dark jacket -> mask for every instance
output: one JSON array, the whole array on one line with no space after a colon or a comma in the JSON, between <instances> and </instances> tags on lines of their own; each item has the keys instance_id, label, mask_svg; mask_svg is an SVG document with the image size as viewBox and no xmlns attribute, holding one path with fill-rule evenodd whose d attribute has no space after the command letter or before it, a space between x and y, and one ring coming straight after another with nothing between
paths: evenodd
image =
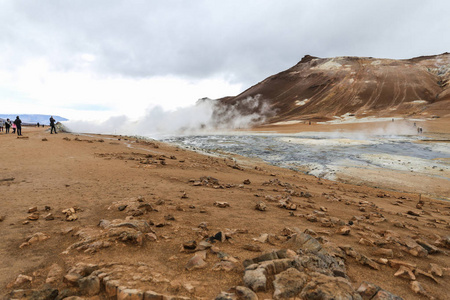
<instances>
[{"instance_id":1,"label":"dark jacket","mask_svg":"<svg viewBox=\"0 0 450 300\"><path fill-rule=\"evenodd\" d=\"M22 120L21 122L20 118L16 118L14 122L14 123L17 127L21 127Z\"/></svg>"}]
</instances>

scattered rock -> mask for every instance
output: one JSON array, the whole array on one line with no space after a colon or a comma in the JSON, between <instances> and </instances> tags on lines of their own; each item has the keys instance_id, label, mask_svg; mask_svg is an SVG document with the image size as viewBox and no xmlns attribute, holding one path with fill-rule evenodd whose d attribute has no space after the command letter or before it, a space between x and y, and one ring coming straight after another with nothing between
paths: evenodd
<instances>
[{"instance_id":1,"label":"scattered rock","mask_svg":"<svg viewBox=\"0 0 450 300\"><path fill-rule=\"evenodd\" d=\"M216 206L220 208L223 208L230 207L230 204L227 202L220 202L216 201L215 203L214 201L214 206Z\"/></svg>"},{"instance_id":2,"label":"scattered rock","mask_svg":"<svg viewBox=\"0 0 450 300\"><path fill-rule=\"evenodd\" d=\"M369 299L378 300L403 300L402 298L387 291L374 284L363 281L357 291L361 296L363 300L371 300Z\"/></svg>"},{"instance_id":3,"label":"scattered rock","mask_svg":"<svg viewBox=\"0 0 450 300\"><path fill-rule=\"evenodd\" d=\"M48 213L44 218L46 220L54 220L54 217L52 213Z\"/></svg>"},{"instance_id":4,"label":"scattered rock","mask_svg":"<svg viewBox=\"0 0 450 300\"><path fill-rule=\"evenodd\" d=\"M407 210L407 214L409 215L416 216L420 216L420 213L409 210L408 212Z\"/></svg>"},{"instance_id":5,"label":"scattered rock","mask_svg":"<svg viewBox=\"0 0 450 300\"><path fill-rule=\"evenodd\" d=\"M213 266L212 270L217 271L222 271L229 272L234 270L237 268L236 264L230 261L229 261L224 260L217 263Z\"/></svg>"},{"instance_id":6,"label":"scattered rock","mask_svg":"<svg viewBox=\"0 0 450 300\"><path fill-rule=\"evenodd\" d=\"M405 238L403 243L407 249L407 252L414 256L419 257L424 257L428 256L428 251L411 238Z\"/></svg>"},{"instance_id":7,"label":"scattered rock","mask_svg":"<svg viewBox=\"0 0 450 300\"><path fill-rule=\"evenodd\" d=\"M428 243L427 242L420 239L417 239L416 242L430 254L438 253L441 251L438 248Z\"/></svg>"},{"instance_id":8,"label":"scattered rock","mask_svg":"<svg viewBox=\"0 0 450 300\"><path fill-rule=\"evenodd\" d=\"M247 185L251 184L251 181L248 179L247 179L243 181L243 184Z\"/></svg>"},{"instance_id":9,"label":"scattered rock","mask_svg":"<svg viewBox=\"0 0 450 300\"><path fill-rule=\"evenodd\" d=\"M441 277L443 276L443 272L442 268L438 265L433 263L430 263L430 273L437 276Z\"/></svg>"},{"instance_id":10,"label":"scattered rock","mask_svg":"<svg viewBox=\"0 0 450 300\"><path fill-rule=\"evenodd\" d=\"M419 200L417 204L416 205L417 210L418 209L422 209L425 203L423 200Z\"/></svg>"},{"instance_id":11,"label":"scattered rock","mask_svg":"<svg viewBox=\"0 0 450 300\"><path fill-rule=\"evenodd\" d=\"M411 289L417 294L422 295L430 299L434 299L435 298L428 294L428 293L422 286L418 281L412 281L410 285Z\"/></svg>"},{"instance_id":12,"label":"scattered rock","mask_svg":"<svg viewBox=\"0 0 450 300\"><path fill-rule=\"evenodd\" d=\"M394 276L399 277L397 276L408 275L411 281L412 280L416 280L416 276L413 273L411 269L405 266L400 266L400 267L394 275Z\"/></svg>"},{"instance_id":13,"label":"scattered rock","mask_svg":"<svg viewBox=\"0 0 450 300\"><path fill-rule=\"evenodd\" d=\"M250 251L257 252L261 252L262 250L260 246L258 245L249 244L245 244L243 247L243 249Z\"/></svg>"},{"instance_id":14,"label":"scattered rock","mask_svg":"<svg viewBox=\"0 0 450 300\"><path fill-rule=\"evenodd\" d=\"M37 211L37 207L35 205L34 207L30 207L28 210L28 213L32 213Z\"/></svg>"},{"instance_id":15,"label":"scattered rock","mask_svg":"<svg viewBox=\"0 0 450 300\"><path fill-rule=\"evenodd\" d=\"M122 211L126 209L128 205L120 205L118 208L119 211Z\"/></svg>"},{"instance_id":16,"label":"scattered rock","mask_svg":"<svg viewBox=\"0 0 450 300\"><path fill-rule=\"evenodd\" d=\"M29 220L35 221L38 220L40 215L39 216L39 212L35 212L31 214L26 218Z\"/></svg>"},{"instance_id":17,"label":"scattered rock","mask_svg":"<svg viewBox=\"0 0 450 300\"><path fill-rule=\"evenodd\" d=\"M267 205L262 201L257 201L259 202L255 205L255 209L261 211L266 211L267 207Z\"/></svg>"},{"instance_id":18,"label":"scattered rock","mask_svg":"<svg viewBox=\"0 0 450 300\"><path fill-rule=\"evenodd\" d=\"M183 249L186 250L193 250L197 248L197 242L194 240L190 241L189 241L185 243L183 243Z\"/></svg>"},{"instance_id":19,"label":"scattered rock","mask_svg":"<svg viewBox=\"0 0 450 300\"><path fill-rule=\"evenodd\" d=\"M431 279L435 282L438 283L438 282L434 276L430 273L424 271L418 268L414 270L414 273L416 276L421 275L425 276Z\"/></svg>"},{"instance_id":20,"label":"scattered rock","mask_svg":"<svg viewBox=\"0 0 450 300\"><path fill-rule=\"evenodd\" d=\"M76 208L72 207L71 208L65 209L61 212L66 216L66 221L71 222L69 221L74 221L78 219L78 216L76 214Z\"/></svg>"},{"instance_id":21,"label":"scattered rock","mask_svg":"<svg viewBox=\"0 0 450 300\"><path fill-rule=\"evenodd\" d=\"M22 243L19 247L20 248L26 247L41 241L44 241L50 238L50 236L40 232L38 232L27 238L26 242Z\"/></svg>"},{"instance_id":22,"label":"scattered rock","mask_svg":"<svg viewBox=\"0 0 450 300\"><path fill-rule=\"evenodd\" d=\"M394 256L393 250L392 249L382 248L377 248L373 253L373 255L386 257L389 258L393 258Z\"/></svg>"},{"instance_id":23,"label":"scattered rock","mask_svg":"<svg viewBox=\"0 0 450 300\"><path fill-rule=\"evenodd\" d=\"M21 274L19 274L15 281L9 284L8 284L7 288L11 288L16 287L23 285L27 283L31 283L33 280L34 279L30 276L25 275Z\"/></svg>"},{"instance_id":24,"label":"scattered rock","mask_svg":"<svg viewBox=\"0 0 450 300\"><path fill-rule=\"evenodd\" d=\"M190 271L196 269L200 269L205 268L207 264L201 256L196 254L189 260L185 267L186 270Z\"/></svg>"},{"instance_id":25,"label":"scattered rock","mask_svg":"<svg viewBox=\"0 0 450 300\"><path fill-rule=\"evenodd\" d=\"M351 230L352 229L348 226L343 226L339 228L336 232L337 234L344 235L349 235Z\"/></svg>"}]
</instances>

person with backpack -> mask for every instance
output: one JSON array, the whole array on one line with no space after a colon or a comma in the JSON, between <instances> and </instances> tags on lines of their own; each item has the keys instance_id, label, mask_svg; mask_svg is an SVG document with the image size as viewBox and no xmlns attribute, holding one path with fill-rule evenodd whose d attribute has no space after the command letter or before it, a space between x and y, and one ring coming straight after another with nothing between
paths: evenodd
<instances>
[{"instance_id":1,"label":"person with backpack","mask_svg":"<svg viewBox=\"0 0 450 300\"><path fill-rule=\"evenodd\" d=\"M21 125L22 121L20 120L19 116L17 116L14 122L14 126L15 125L17 130L17 134L18 136L22 136L21 129Z\"/></svg>"},{"instance_id":2,"label":"person with backpack","mask_svg":"<svg viewBox=\"0 0 450 300\"><path fill-rule=\"evenodd\" d=\"M50 120L51 132L52 135L54 130L55 135L56 133L57 135L55 124L55 120L52 115L49 120Z\"/></svg>"}]
</instances>

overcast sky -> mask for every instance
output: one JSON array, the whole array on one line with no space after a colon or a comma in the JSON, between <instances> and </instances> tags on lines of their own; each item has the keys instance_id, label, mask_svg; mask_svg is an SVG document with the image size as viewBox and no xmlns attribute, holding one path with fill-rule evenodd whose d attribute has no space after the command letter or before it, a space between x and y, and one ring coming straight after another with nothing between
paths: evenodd
<instances>
[{"instance_id":1,"label":"overcast sky","mask_svg":"<svg viewBox=\"0 0 450 300\"><path fill-rule=\"evenodd\" d=\"M226 0L222 1L144 0L41 0L37 1L0 0L0 113L37 113L58 115L73 119L104 118L123 114L137 118L156 105L168 110L191 105L203 97L217 98L237 94L269 76L295 65L306 54L322 57L347 56L368 56L386 58L409 58L417 56L439 54L450 50L450 1L402 0L337 0L333 1L271 0Z\"/></svg>"}]
</instances>

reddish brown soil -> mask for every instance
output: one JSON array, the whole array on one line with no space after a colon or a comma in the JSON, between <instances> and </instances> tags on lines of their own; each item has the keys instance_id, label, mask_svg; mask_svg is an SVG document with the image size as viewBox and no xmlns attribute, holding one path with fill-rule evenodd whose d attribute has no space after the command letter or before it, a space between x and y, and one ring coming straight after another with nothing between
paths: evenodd
<instances>
[{"instance_id":1,"label":"reddish brown soil","mask_svg":"<svg viewBox=\"0 0 450 300\"><path fill-rule=\"evenodd\" d=\"M450 203L426 198L423 210L416 210L417 194L401 193L328 181L237 157L241 170L233 168L234 163L228 159L211 157L159 143L159 148L128 138L113 136L79 136L77 142L74 135L62 133L51 135L43 129L24 127L23 132L25 138L19 139L14 135L1 133L0 179L15 178L0 182L0 195L2 203L0 229L2 241L0 245L0 289L4 294L12 289L5 287L20 274L33 276L33 283L15 288L42 288L51 263L58 263L66 271L76 262L100 263L104 262L145 263L172 283L168 284L141 283L143 287L163 293L211 299L221 291L243 283L243 266L232 272L212 271L212 266L220 260L215 255L208 255L206 269L187 271L184 267L193 254L180 253L180 245L190 240L201 241L195 230L201 222L207 222L210 235L225 229L243 229L249 233L236 233L230 242L216 243L220 250L234 256L240 261L262 254L242 249L244 244L259 244L252 239L265 232L281 237L272 244L260 244L263 251L286 248L281 232L286 227L329 232L320 236L338 245L351 245L356 250L372 258L373 248L358 243L363 234L390 230L402 237L419 237L431 243L441 237L449 234ZM61 231L71 227L77 229L97 225L101 219L125 219L126 213L108 209L114 201L140 197L158 208L158 212L149 212L137 218L163 223L165 215L172 214L175 218L169 225L154 229L158 238L157 242L146 241L142 247L120 243L93 254L72 251L67 255L61 253L70 245L79 240L71 234L62 235ZM290 216L289 211L263 199L267 195L285 195L284 186L263 184L275 179L291 184L294 190L311 193L312 198L292 197L293 203L310 207L298 209L295 213L308 214L322 206L326 208L329 215L347 222L354 216L363 216L374 210L371 206L363 213L359 208L359 201L371 201L380 208L387 221L371 224L370 219L353 228L349 236L335 235L336 228L326 228L300 217ZM346 262L348 274L356 289L364 279L406 299L426 299L413 293L406 278L392 276L398 270L384 265L379 272L358 264L349 257ZM424 258L417 258L405 252L397 245L388 245L394 250L395 258L417 264L422 270L428 270L430 262L449 268L450 258L443 254L434 254ZM421 275L417 278L428 292L439 299L445 299L450 292L450 274L447 269L443 278L437 277L437 283ZM30 207L37 206L42 217L45 205L51 207L56 220L48 221L41 219L24 224ZM233 186L225 189L192 185L191 179L198 179L203 176L216 177L221 184ZM19 249L27 237L36 232L50 234L50 239ZM81 208L78 221L65 222L61 210L75 206ZM166 164L140 164L138 159L148 154L166 156ZM193 295L179 287L176 282L190 282L197 288ZM266 212L254 210L255 203L262 199L269 205ZM420 216L412 218L405 215L408 210L420 211ZM229 202L230 207L222 208L212 205L217 201ZM263 299L271 297L272 291L257 294ZM401 222L407 226L403 228L393 226L394 222ZM248 178L252 182L246 186L241 183ZM64 284L60 281L54 287L64 288ZM163 205L155 205L161 199L165 201ZM188 198L181 198L185 192Z\"/></svg>"}]
</instances>

